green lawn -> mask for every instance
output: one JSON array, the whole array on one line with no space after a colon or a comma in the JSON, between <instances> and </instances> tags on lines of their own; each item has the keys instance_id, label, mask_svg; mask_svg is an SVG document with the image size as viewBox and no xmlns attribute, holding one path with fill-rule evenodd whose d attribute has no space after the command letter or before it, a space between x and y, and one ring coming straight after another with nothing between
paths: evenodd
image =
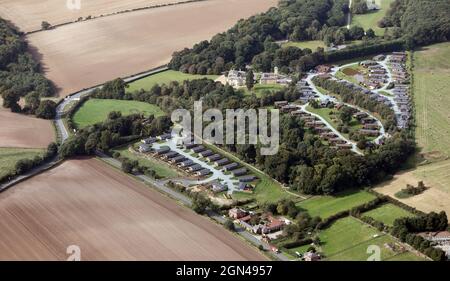
<instances>
[{"instance_id":1,"label":"green lawn","mask_svg":"<svg viewBox=\"0 0 450 281\"><path fill-rule=\"evenodd\" d=\"M163 178L175 178L181 175L172 167L166 163L150 157L146 158L147 157L141 157L129 151L129 145L123 146L113 150L119 152L120 152L121 156L128 158L132 160L137 160L141 166L149 167L155 171L157 175Z\"/></svg>"},{"instance_id":2,"label":"green lawn","mask_svg":"<svg viewBox=\"0 0 450 281\"><path fill-rule=\"evenodd\" d=\"M325 48L326 48L326 46L323 41L317 40L310 40L312 41L293 42L288 42L284 44L283 43L283 47L296 47L302 49L308 48L311 49L314 53L318 47Z\"/></svg>"},{"instance_id":3,"label":"green lawn","mask_svg":"<svg viewBox=\"0 0 450 281\"><path fill-rule=\"evenodd\" d=\"M216 75L195 75L187 74L182 72L171 70L166 71L162 72L140 79L129 84L127 92L132 92L136 90L142 90L140 89L149 90L155 85L158 84L167 84L172 81L176 81L181 82L187 80L192 80L204 78L208 78L214 80L219 77Z\"/></svg>"},{"instance_id":4,"label":"green lawn","mask_svg":"<svg viewBox=\"0 0 450 281\"><path fill-rule=\"evenodd\" d=\"M275 84L255 84L254 88L250 91L246 88L240 88L243 89L245 94L249 96L252 92L253 93L258 97L262 97L265 91L267 91L274 92L282 89L286 87L281 85Z\"/></svg>"},{"instance_id":5,"label":"green lawn","mask_svg":"<svg viewBox=\"0 0 450 281\"><path fill-rule=\"evenodd\" d=\"M368 253L367 252L370 246L378 246L381 251L381 260L387 260L401 253L395 252L385 246L386 243L393 244L396 242L391 236L383 234L376 230L376 229L365 224L352 217L347 217L337 221L328 228L322 231L319 235L321 242L321 247L322 251L326 256L326 260L335 261L366 261L372 254L372 252ZM412 260L416 260L420 258L412 255L403 257L408 258Z\"/></svg>"},{"instance_id":6,"label":"green lawn","mask_svg":"<svg viewBox=\"0 0 450 281\"><path fill-rule=\"evenodd\" d=\"M422 152L437 152L445 156L450 156L450 114L448 109L450 105L450 97L449 93L450 83L450 42L424 47L421 50L414 53L414 82L413 87L416 112L416 137L419 145L422 149Z\"/></svg>"},{"instance_id":7,"label":"green lawn","mask_svg":"<svg viewBox=\"0 0 450 281\"><path fill-rule=\"evenodd\" d=\"M370 12L366 14L360 15L353 15L352 18L352 26L357 25L362 27L366 30L370 28L372 28L375 32L377 36L382 36L384 33L384 29L378 27L378 22L383 18L390 7L390 4L395 0L376 0L376 3L380 6L380 10L374 12Z\"/></svg>"},{"instance_id":8,"label":"green lawn","mask_svg":"<svg viewBox=\"0 0 450 281\"><path fill-rule=\"evenodd\" d=\"M82 105L80 109L74 114L73 119L77 127L81 128L101 122L107 119L108 114L112 111L120 111L123 115L127 115L135 113L142 113L146 115L150 115L161 116L165 114L158 106L151 104L142 102L134 101L121 100L103 99L90 99Z\"/></svg>"},{"instance_id":9,"label":"green lawn","mask_svg":"<svg viewBox=\"0 0 450 281\"><path fill-rule=\"evenodd\" d=\"M367 216L379 221L383 222L384 224L389 226L393 226L394 221L399 218L406 217L412 217L415 215L395 205L391 204L383 204L383 205L377 208L367 212L362 215Z\"/></svg>"},{"instance_id":10,"label":"green lawn","mask_svg":"<svg viewBox=\"0 0 450 281\"><path fill-rule=\"evenodd\" d=\"M326 218L332 215L342 211L347 210L375 199L375 196L365 191L350 191L348 192L342 193L336 196L319 196L313 197L303 201L299 202L296 206L307 211L312 216L318 216L322 218Z\"/></svg>"},{"instance_id":11,"label":"green lawn","mask_svg":"<svg viewBox=\"0 0 450 281\"><path fill-rule=\"evenodd\" d=\"M17 162L22 159L31 159L37 156L42 156L46 150L42 149L35 149L13 148L0 148L0 178L10 173L14 169Z\"/></svg>"}]
</instances>

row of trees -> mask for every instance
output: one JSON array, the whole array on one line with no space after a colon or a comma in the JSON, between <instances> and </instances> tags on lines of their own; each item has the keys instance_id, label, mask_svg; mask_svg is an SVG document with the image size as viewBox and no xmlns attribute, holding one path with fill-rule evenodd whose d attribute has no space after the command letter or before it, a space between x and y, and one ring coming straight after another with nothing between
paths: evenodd
<instances>
[{"instance_id":1,"label":"row of trees","mask_svg":"<svg viewBox=\"0 0 450 281\"><path fill-rule=\"evenodd\" d=\"M43 164L44 163L49 161L56 157L58 153L58 147L56 143L50 143L47 148L46 152L41 156L37 156L31 159L22 159L18 161L15 165L13 170L7 174L0 177L0 183L3 183L9 181L18 176L28 172L34 168Z\"/></svg>"},{"instance_id":2,"label":"row of trees","mask_svg":"<svg viewBox=\"0 0 450 281\"><path fill-rule=\"evenodd\" d=\"M392 234L397 237L403 242L407 243L419 251L436 261L443 261L447 259L444 251L438 248L433 247L433 243L416 234L419 232L428 232L443 231L448 228L448 220L445 212L438 213L431 212L429 214L417 217L408 217L395 220L393 225Z\"/></svg>"}]
</instances>

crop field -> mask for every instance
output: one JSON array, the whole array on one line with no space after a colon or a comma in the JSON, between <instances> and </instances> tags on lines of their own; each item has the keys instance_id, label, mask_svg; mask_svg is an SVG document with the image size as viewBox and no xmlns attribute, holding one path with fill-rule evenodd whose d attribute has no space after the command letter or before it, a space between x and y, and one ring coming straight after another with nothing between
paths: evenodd
<instances>
[{"instance_id":1,"label":"crop field","mask_svg":"<svg viewBox=\"0 0 450 281\"><path fill-rule=\"evenodd\" d=\"M390 4L395 0L376 0L375 2L381 9L377 11L371 12L361 15L352 15L352 25L357 25L362 27L366 30L371 28L375 31L376 35L381 36L384 34L384 29L378 27L378 22L384 17L390 6Z\"/></svg>"},{"instance_id":2,"label":"crop field","mask_svg":"<svg viewBox=\"0 0 450 281\"><path fill-rule=\"evenodd\" d=\"M0 194L0 231L2 238L0 245L0 260L67 260L66 248L72 244L80 247L82 260L251 260L265 260L264 256L220 226L167 198L147 186L135 181L126 175L95 159L78 159L67 161L53 169L19 184L12 189Z\"/></svg>"},{"instance_id":3,"label":"crop field","mask_svg":"<svg viewBox=\"0 0 450 281\"><path fill-rule=\"evenodd\" d=\"M154 85L159 84L159 85L163 84L168 84L173 81L182 82L186 80L192 80L206 78L213 80L217 79L219 77L216 75L194 75L172 70L169 70L162 72L140 79L128 84L127 92L132 92L143 89L149 91Z\"/></svg>"},{"instance_id":4,"label":"crop field","mask_svg":"<svg viewBox=\"0 0 450 281\"><path fill-rule=\"evenodd\" d=\"M412 217L415 215L395 205L391 204L383 204L383 205L375 209L368 211L362 215L367 216L379 221L383 222L384 224L389 226L393 226L394 221L397 219L405 217Z\"/></svg>"},{"instance_id":5,"label":"crop field","mask_svg":"<svg viewBox=\"0 0 450 281\"><path fill-rule=\"evenodd\" d=\"M109 80L142 72L168 63L173 53L200 41L209 39L218 32L222 32L233 26L237 20L265 11L277 4L278 0L222 0L220 1L205 1L133 12L67 25L48 31L31 34L27 36L34 55L43 65L47 77L55 83L59 90L59 95L63 97L84 88L103 83Z\"/></svg>"},{"instance_id":6,"label":"crop field","mask_svg":"<svg viewBox=\"0 0 450 281\"><path fill-rule=\"evenodd\" d=\"M342 211L348 210L356 206L361 205L374 199L375 199L375 196L365 191L354 191L352 192L348 192L342 193L336 196L319 196L313 197L303 201L299 202L296 206L307 211L311 216L318 216L322 218L326 218L332 215Z\"/></svg>"},{"instance_id":7,"label":"crop field","mask_svg":"<svg viewBox=\"0 0 450 281\"><path fill-rule=\"evenodd\" d=\"M450 192L448 187L450 180L448 174L450 167L450 161L447 160L428 165L421 166L416 170L412 170L396 174L393 179L377 186L375 190L385 195L388 195L394 198L396 193L405 188L406 188L407 183L417 187L418 181L422 180L429 189L418 195L403 199L395 198L398 200L417 209L427 213L433 211L437 212L444 211L450 214ZM422 172L426 175L426 179L422 176L416 174ZM431 176L435 174L435 178Z\"/></svg>"},{"instance_id":8,"label":"crop field","mask_svg":"<svg viewBox=\"0 0 450 281\"><path fill-rule=\"evenodd\" d=\"M381 260L386 260L390 258L393 258L400 253L387 248L385 245L387 243L392 244L396 241L391 236L382 234L374 228L364 224L356 219L351 217L347 217L337 221L319 234L321 242L321 248L326 256L326 260L335 261L364 261L368 259L372 253L367 253L369 246L374 245L379 247L381 251Z\"/></svg>"},{"instance_id":9,"label":"crop field","mask_svg":"<svg viewBox=\"0 0 450 281\"><path fill-rule=\"evenodd\" d=\"M51 121L35 118L34 117L21 114L13 113L6 109L0 106L0 147L9 147L32 148L44 148L55 139L55 132L53 127ZM2 102L1 97L0 99L0 105Z\"/></svg>"},{"instance_id":10,"label":"crop field","mask_svg":"<svg viewBox=\"0 0 450 281\"><path fill-rule=\"evenodd\" d=\"M129 146L123 146L113 150L119 152L121 156L126 157L132 160L137 160L141 166L149 167L155 171L157 175L163 178L174 178L181 175L175 171L176 170L166 163L155 159L150 157L146 158L138 156L133 153L129 150Z\"/></svg>"},{"instance_id":11,"label":"crop field","mask_svg":"<svg viewBox=\"0 0 450 281\"><path fill-rule=\"evenodd\" d=\"M89 16L95 17L132 9L160 5L181 2L186 0L97 0L81 1L80 9L70 9L66 4L66 0L44 0L40 1L28 0L5 0L1 2L2 8L0 11L0 17L11 20L22 30L26 32L36 30L41 28L41 22L46 21L54 25L74 21L81 17L85 18Z\"/></svg>"},{"instance_id":12,"label":"crop field","mask_svg":"<svg viewBox=\"0 0 450 281\"><path fill-rule=\"evenodd\" d=\"M32 159L36 156L42 156L45 150L41 149L35 149L13 148L0 148L0 178L5 175L9 174L14 168L17 162L22 159Z\"/></svg>"},{"instance_id":13,"label":"crop field","mask_svg":"<svg viewBox=\"0 0 450 281\"><path fill-rule=\"evenodd\" d=\"M417 125L416 134L418 143L422 150L421 152L425 154L425 158L433 156L450 157L450 113L448 109L450 105L450 96L447 91L450 87L450 81L448 78L450 75L450 43L443 43L421 48L423 49L414 53L414 98L416 109L416 121Z\"/></svg>"},{"instance_id":14,"label":"crop field","mask_svg":"<svg viewBox=\"0 0 450 281\"><path fill-rule=\"evenodd\" d=\"M108 114L112 111L120 111L124 115L128 115L138 113L144 114L145 116L153 115L157 117L165 114L158 106L151 104L143 102L135 101L119 100L107 99L90 99L82 105L74 115L73 120L79 129L91 125L101 122L107 119Z\"/></svg>"}]
</instances>

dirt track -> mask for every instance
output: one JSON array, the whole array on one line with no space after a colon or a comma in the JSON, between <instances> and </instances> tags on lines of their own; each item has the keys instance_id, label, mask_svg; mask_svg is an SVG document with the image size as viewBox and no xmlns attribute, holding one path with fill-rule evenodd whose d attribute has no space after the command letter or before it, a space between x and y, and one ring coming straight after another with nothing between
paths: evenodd
<instances>
[{"instance_id":1,"label":"dirt track","mask_svg":"<svg viewBox=\"0 0 450 281\"><path fill-rule=\"evenodd\" d=\"M261 254L244 243L221 227L183 207L178 206L173 200L169 199L95 159L81 159L68 161L56 168L27 181L0 195L0 260L67 260L66 249L69 245L78 245L81 249L81 260L266 260Z\"/></svg>"},{"instance_id":2,"label":"dirt track","mask_svg":"<svg viewBox=\"0 0 450 281\"><path fill-rule=\"evenodd\" d=\"M60 95L65 96L73 92L122 76L134 74L167 63L174 51L180 50L202 40L211 38L214 34L224 31L230 27L239 19L268 10L272 6L276 6L277 0L213 0L207 1L135 12L107 17L61 27L54 30L36 33L28 36L29 41L31 46L35 47L34 51L35 55L42 63L47 76L56 84L60 91Z\"/></svg>"},{"instance_id":3,"label":"dirt track","mask_svg":"<svg viewBox=\"0 0 450 281\"><path fill-rule=\"evenodd\" d=\"M41 21L47 21L54 25L77 20L80 17L86 18L88 16L95 16L105 15L125 10L172 3L182 2L186 0L81 0L81 9L69 9L67 6L67 0L1 0L0 17L13 21L21 30L26 32L36 30L41 28Z\"/></svg>"},{"instance_id":4,"label":"dirt track","mask_svg":"<svg viewBox=\"0 0 450 281\"><path fill-rule=\"evenodd\" d=\"M13 113L8 109L1 107L2 101L0 97L0 147L10 147L33 148L42 148L47 147L47 145L55 139L55 135L54 130L50 121L36 118L20 114Z\"/></svg>"}]
</instances>

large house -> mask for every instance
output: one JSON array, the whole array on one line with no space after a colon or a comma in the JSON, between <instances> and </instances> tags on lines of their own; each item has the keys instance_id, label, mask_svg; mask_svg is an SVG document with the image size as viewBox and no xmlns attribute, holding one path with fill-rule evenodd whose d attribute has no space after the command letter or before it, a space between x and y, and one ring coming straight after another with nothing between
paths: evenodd
<instances>
[{"instance_id":1,"label":"large house","mask_svg":"<svg viewBox=\"0 0 450 281\"><path fill-rule=\"evenodd\" d=\"M228 84L234 87L240 87L245 85L246 83L246 72L243 71L231 70L228 73L227 78L226 80Z\"/></svg>"}]
</instances>

